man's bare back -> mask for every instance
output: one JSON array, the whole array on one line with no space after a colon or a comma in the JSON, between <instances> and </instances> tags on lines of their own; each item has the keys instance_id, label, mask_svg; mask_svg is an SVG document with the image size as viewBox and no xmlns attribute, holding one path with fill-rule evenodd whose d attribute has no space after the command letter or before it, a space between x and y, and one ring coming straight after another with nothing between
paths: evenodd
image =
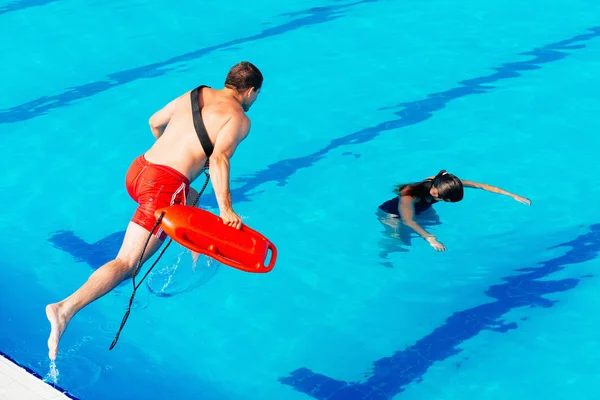
<instances>
[{"instance_id":1,"label":"man's bare back","mask_svg":"<svg viewBox=\"0 0 600 400\"><path fill-rule=\"evenodd\" d=\"M140 260L143 265L161 246L166 236L162 230L153 231L156 223L154 212L163 207L176 204L185 204L192 191L190 185L204 169L207 157L195 129L192 102L199 102L200 112L212 149L209 159L210 176L223 223L239 229L241 225L241 218L233 211L229 186L230 166L229 161L239 144L249 134L250 120L245 114L255 101L263 83L262 73L251 63L241 62L232 67L227 75L224 88L220 90L203 87L199 92L197 99L192 99L190 95L196 91L188 92L169 103L150 118L151 131L157 139L154 145L144 154L136 158L130 166L125 178L127 191L138 206L128 225L122 245L116 257L94 272L80 288L68 297L59 302L47 305L46 313L51 329L48 341L49 358L53 360L57 357L59 340L73 316L90 303L110 292L122 281L131 277Z\"/></svg>"},{"instance_id":2,"label":"man's bare back","mask_svg":"<svg viewBox=\"0 0 600 400\"><path fill-rule=\"evenodd\" d=\"M188 177L193 182L202 171L206 161L206 156L200 143L194 127L191 103L191 90L176 99L152 116L150 120L150 125L157 134L157 140L145 155L146 159L153 163L167 165L177 170ZM228 125L225 132L243 139L249 132L250 122L241 105L228 90L216 90L205 86L200 92L198 101L201 106L201 115L207 132L212 143L216 144L219 133ZM168 124L161 135L159 130L168 120Z\"/></svg>"}]
</instances>

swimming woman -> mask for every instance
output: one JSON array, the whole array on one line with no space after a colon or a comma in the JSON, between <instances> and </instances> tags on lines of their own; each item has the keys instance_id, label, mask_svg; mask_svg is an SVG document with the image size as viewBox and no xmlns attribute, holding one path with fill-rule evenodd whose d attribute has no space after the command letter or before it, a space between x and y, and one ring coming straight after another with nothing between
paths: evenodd
<instances>
[{"instance_id":1,"label":"swimming woman","mask_svg":"<svg viewBox=\"0 0 600 400\"><path fill-rule=\"evenodd\" d=\"M379 209L389 216L381 222L394 227L399 217L403 224L411 228L422 237L437 251L445 251L446 247L438 241L436 237L425 230L415 221L414 216L422 213L430 208L433 204L441 201L448 202L458 202L463 199L464 187L480 189L494 193L506 195L521 203L531 205L531 200L490 185L466 180L462 180L442 169L436 176L427 178L420 182L398 185L394 191L398 196L379 205Z\"/></svg>"}]
</instances>

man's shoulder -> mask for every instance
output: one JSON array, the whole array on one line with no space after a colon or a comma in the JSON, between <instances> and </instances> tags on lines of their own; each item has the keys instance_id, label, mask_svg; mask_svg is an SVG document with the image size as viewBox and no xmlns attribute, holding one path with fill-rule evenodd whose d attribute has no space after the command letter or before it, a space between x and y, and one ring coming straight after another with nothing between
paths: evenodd
<instances>
[{"instance_id":1,"label":"man's shoulder","mask_svg":"<svg viewBox=\"0 0 600 400\"><path fill-rule=\"evenodd\" d=\"M250 123L250 118L243 111L241 112L237 112L232 118L231 122L235 122L235 123L238 127L238 131L241 135L245 137L249 133L250 129L251 121Z\"/></svg>"},{"instance_id":2,"label":"man's shoulder","mask_svg":"<svg viewBox=\"0 0 600 400\"><path fill-rule=\"evenodd\" d=\"M248 126L249 128L250 123L250 119L246 113L245 113L241 107L232 107L229 113L230 118L229 118L231 122L234 122L242 126Z\"/></svg>"}]
</instances>

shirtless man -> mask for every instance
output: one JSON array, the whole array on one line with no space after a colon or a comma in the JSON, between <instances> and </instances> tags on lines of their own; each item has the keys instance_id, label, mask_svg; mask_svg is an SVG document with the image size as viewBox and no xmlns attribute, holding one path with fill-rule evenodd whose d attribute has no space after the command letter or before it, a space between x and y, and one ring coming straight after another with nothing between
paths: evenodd
<instances>
[{"instance_id":1,"label":"shirtless man","mask_svg":"<svg viewBox=\"0 0 600 400\"><path fill-rule=\"evenodd\" d=\"M84 307L109 292L124 280L130 278L137 265L146 241L156 222L154 210L174 204L192 203L198 194L189 186L204 170L208 155L211 180L222 220L226 224L238 229L242 226L241 218L233 211L230 190L230 159L241 141L245 139L250 129L250 121L245 112L249 110L259 94L263 80L261 72L249 62L240 62L231 68L227 75L224 88L217 90L204 86L186 93L169 103L150 118L149 123L153 134L157 140L147 152L134 160L126 175L126 185L128 193L139 205L127 228L122 245L115 259L96 270L84 284L70 296L60 302L47 305L46 313L51 326L51 332L48 340L49 358L55 360L58 349L58 343L72 317ZM152 236L146 248L142 262L146 262L161 246L166 236L159 228Z\"/></svg>"}]
</instances>

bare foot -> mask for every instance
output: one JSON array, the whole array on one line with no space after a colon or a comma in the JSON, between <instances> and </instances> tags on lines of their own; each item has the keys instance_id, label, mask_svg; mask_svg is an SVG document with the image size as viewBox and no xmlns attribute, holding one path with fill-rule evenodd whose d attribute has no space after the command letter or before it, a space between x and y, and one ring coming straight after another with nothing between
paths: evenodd
<instances>
[{"instance_id":1,"label":"bare foot","mask_svg":"<svg viewBox=\"0 0 600 400\"><path fill-rule=\"evenodd\" d=\"M46 314L51 326L51 332L48 341L48 345L49 351L48 355L51 360L55 360L57 355L58 349L58 344L61 337L68 323L68 321L61 309L63 308L58 303L46 305Z\"/></svg>"}]
</instances>

